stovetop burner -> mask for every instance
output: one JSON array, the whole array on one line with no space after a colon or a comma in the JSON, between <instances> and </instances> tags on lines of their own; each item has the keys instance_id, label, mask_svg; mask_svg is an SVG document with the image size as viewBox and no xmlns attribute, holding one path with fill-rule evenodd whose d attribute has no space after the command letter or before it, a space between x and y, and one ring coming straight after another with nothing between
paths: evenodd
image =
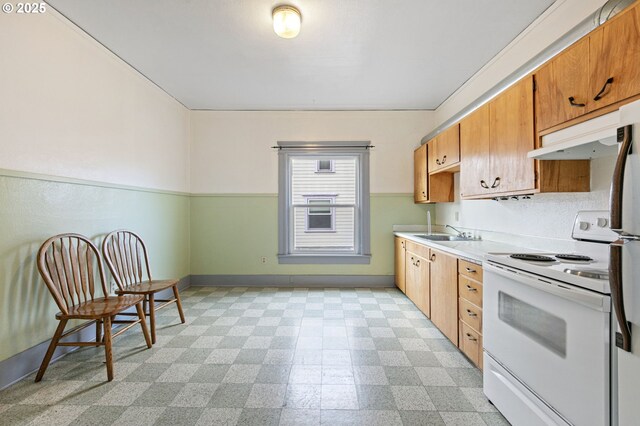
<instances>
[{"instance_id":1,"label":"stovetop burner","mask_svg":"<svg viewBox=\"0 0 640 426\"><path fill-rule=\"evenodd\" d=\"M541 262L554 262L554 259L550 257L541 255L522 253L517 253L515 254L511 254L510 257L516 259L528 261Z\"/></svg>"},{"instance_id":2,"label":"stovetop burner","mask_svg":"<svg viewBox=\"0 0 640 426\"><path fill-rule=\"evenodd\" d=\"M590 261L594 260L591 257L582 255L574 254L556 254L555 257L560 260L573 261Z\"/></svg>"}]
</instances>

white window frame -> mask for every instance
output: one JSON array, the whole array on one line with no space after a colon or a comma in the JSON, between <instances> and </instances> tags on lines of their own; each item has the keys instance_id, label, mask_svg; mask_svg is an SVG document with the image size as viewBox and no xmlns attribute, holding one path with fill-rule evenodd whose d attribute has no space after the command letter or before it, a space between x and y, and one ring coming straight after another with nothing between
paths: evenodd
<instances>
[{"instance_id":1,"label":"white window frame","mask_svg":"<svg viewBox=\"0 0 640 426\"><path fill-rule=\"evenodd\" d=\"M335 208L329 207L329 214L321 213L311 213L311 208L307 209L305 216L305 233L336 233L336 214ZM331 217L331 228L309 228L309 215L325 215ZM310 201L313 200L326 200L326 204L336 204L336 194L327 195L317 194L312 195L303 195L307 204L311 204ZM319 206L324 208L324 205Z\"/></svg>"},{"instance_id":2,"label":"white window frame","mask_svg":"<svg viewBox=\"0 0 640 426\"><path fill-rule=\"evenodd\" d=\"M316 163L316 173L335 173L334 166L334 161L332 160L317 160ZM320 162L322 161L328 161L330 162L330 166L329 169L321 169L320 166Z\"/></svg>"},{"instance_id":3,"label":"white window frame","mask_svg":"<svg viewBox=\"0 0 640 426\"><path fill-rule=\"evenodd\" d=\"M369 141L359 141L357 142L278 142L279 154L279 186L278 201L279 205L278 224L279 228L278 237L278 258L280 264L369 264L371 256L370 249L370 208L369 169ZM354 205L344 206L335 204L336 207L351 207L355 209L355 234L353 251L335 250L304 252L294 250L292 225L294 208L291 195L291 157L305 157L316 159L320 157L327 157L335 159L341 157L357 157L356 173L357 179L357 200Z\"/></svg>"}]
</instances>

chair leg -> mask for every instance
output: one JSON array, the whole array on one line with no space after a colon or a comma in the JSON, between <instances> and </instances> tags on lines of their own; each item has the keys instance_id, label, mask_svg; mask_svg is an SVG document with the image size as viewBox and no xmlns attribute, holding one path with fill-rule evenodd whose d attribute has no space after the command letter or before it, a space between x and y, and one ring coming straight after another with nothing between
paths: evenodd
<instances>
[{"instance_id":1,"label":"chair leg","mask_svg":"<svg viewBox=\"0 0 640 426\"><path fill-rule=\"evenodd\" d=\"M96 345L94 346L98 347L100 346L102 338L102 320L98 319L99 320L96 320Z\"/></svg>"},{"instance_id":2,"label":"chair leg","mask_svg":"<svg viewBox=\"0 0 640 426\"><path fill-rule=\"evenodd\" d=\"M107 372L107 377L108 381L113 381L113 366L112 343L112 328L111 317L104 317L104 339L105 353Z\"/></svg>"},{"instance_id":3,"label":"chair leg","mask_svg":"<svg viewBox=\"0 0 640 426\"><path fill-rule=\"evenodd\" d=\"M155 311L155 305L154 294L152 293L150 294L149 295L149 314L150 318L151 338L152 344L156 344L156 334Z\"/></svg>"},{"instance_id":4,"label":"chair leg","mask_svg":"<svg viewBox=\"0 0 640 426\"><path fill-rule=\"evenodd\" d=\"M136 308L140 321L140 322L145 340L148 348L152 348L152 344L148 329L146 323L145 315L143 310L142 303L138 303L136 304Z\"/></svg>"},{"instance_id":5,"label":"chair leg","mask_svg":"<svg viewBox=\"0 0 640 426\"><path fill-rule=\"evenodd\" d=\"M177 307L180 317L182 323L186 323L184 315L180 297L177 285L175 285L171 288L173 289L174 297L176 300Z\"/></svg>"},{"instance_id":6,"label":"chair leg","mask_svg":"<svg viewBox=\"0 0 640 426\"><path fill-rule=\"evenodd\" d=\"M61 319L52 339L49 346L41 365L35 379L35 382L40 382L49 364L62 334L67 323L68 319Z\"/></svg>"}]
</instances>

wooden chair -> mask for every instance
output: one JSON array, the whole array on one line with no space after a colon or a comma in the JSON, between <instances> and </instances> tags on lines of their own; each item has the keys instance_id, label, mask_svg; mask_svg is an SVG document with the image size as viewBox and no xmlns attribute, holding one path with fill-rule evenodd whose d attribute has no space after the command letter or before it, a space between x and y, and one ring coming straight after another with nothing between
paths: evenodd
<instances>
[{"instance_id":1,"label":"wooden chair","mask_svg":"<svg viewBox=\"0 0 640 426\"><path fill-rule=\"evenodd\" d=\"M57 346L104 346L106 359L107 377L110 382L113 378L112 339L137 324L141 325L147 346L151 349L151 341L145 320L142 303L144 298L136 295L122 296L109 296L103 266L98 249L90 240L80 234L66 233L49 238L40 248L37 257L38 270L60 310L56 317L59 323L35 379L38 383L42 378ZM60 342L61 339L94 323L96 324L96 342ZM136 307L138 319L134 321L127 321L128 325L112 335L113 317L132 306ZM64 333L65 326L70 319L91 320ZM100 282L103 297L96 297L97 278ZM101 337L101 324L104 328L104 337ZM96 262L98 275L96 278Z\"/></svg>"},{"instance_id":2,"label":"wooden chair","mask_svg":"<svg viewBox=\"0 0 640 426\"><path fill-rule=\"evenodd\" d=\"M179 294L177 279L163 280L153 280L152 278L146 246L142 238L133 232L125 230L118 230L112 232L105 237L102 247L102 251L106 262L118 286L117 294L126 294L145 295L143 306L146 314L148 305L148 314L150 319L151 337L152 343L156 343L156 333L155 312L175 302L180 316L181 322L186 323ZM168 288L172 288L174 297L170 299L155 299L155 294ZM144 270L146 270L146 280L144 280ZM156 302L162 304L156 306Z\"/></svg>"}]
</instances>

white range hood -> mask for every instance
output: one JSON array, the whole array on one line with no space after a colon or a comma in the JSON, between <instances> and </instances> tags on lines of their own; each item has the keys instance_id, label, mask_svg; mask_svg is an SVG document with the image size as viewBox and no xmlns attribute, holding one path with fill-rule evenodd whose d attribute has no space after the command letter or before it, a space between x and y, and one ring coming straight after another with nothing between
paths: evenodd
<instances>
[{"instance_id":1,"label":"white range hood","mask_svg":"<svg viewBox=\"0 0 640 426\"><path fill-rule=\"evenodd\" d=\"M587 159L617 155L617 141L616 132L620 124L620 114L618 110L610 113L561 130L542 136L542 147L528 152L528 157L544 160L568 160Z\"/></svg>"}]
</instances>

